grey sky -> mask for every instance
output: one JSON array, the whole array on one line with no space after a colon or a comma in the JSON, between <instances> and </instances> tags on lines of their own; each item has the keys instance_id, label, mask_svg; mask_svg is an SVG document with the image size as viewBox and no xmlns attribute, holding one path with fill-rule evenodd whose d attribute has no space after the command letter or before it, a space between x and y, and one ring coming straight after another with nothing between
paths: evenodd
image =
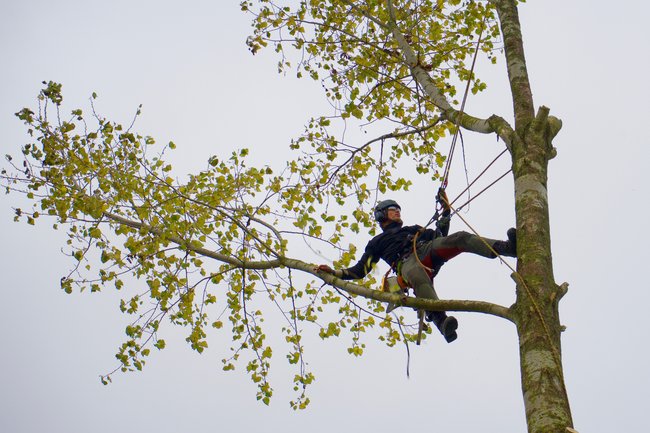
<instances>
[{"instance_id":1,"label":"grey sky","mask_svg":"<svg viewBox=\"0 0 650 433\"><path fill-rule=\"evenodd\" d=\"M3 307L0 320L0 432L208 432L235 429L239 431L327 432L335 430L383 433L421 428L451 432L525 432L515 327L490 316L459 314L459 341L449 345L435 335L419 348L411 347L411 379L405 377L406 352L367 340L367 354L356 360L345 352L347 341L334 342L308 337L307 359L318 380L311 389L312 404L306 412L294 413L289 407L292 374L278 349L272 378L276 393L269 408L255 401L255 387L243 372L221 372L221 359L229 356L227 332L211 335L209 351L199 356L184 343L184 333L171 329L167 349L151 358L142 373L115 376L113 385L102 387L97 376L115 368L114 354L128 319L119 313L117 292L63 294L57 283L71 263L60 252L65 233L52 232L46 220L32 227L12 223L12 206L21 205L18 195L0 196L0 230L4 244L0 269ZM559 156L551 162L549 188L555 280L570 282L570 291L561 304L565 374L576 427L579 432L650 431L647 415L650 384L647 341L650 288L647 277L649 137L646 126L649 117L648 3L632 0L614 8L609 1L530 0L520 8L535 103L547 105L565 124L555 141ZM287 159L289 138L298 136L309 116L329 112L318 83L277 75L273 52L250 55L244 44L249 24L234 1L14 1L0 2L0 154L16 153L28 137L13 113L33 104L43 79L62 82L66 108L87 107L90 93L98 92L97 110L109 118L128 123L140 102L144 112L135 129L162 142L173 140L178 146L173 161L177 174L202 169L210 155L227 155L233 148L250 147L259 163ZM515 298L507 267L476 257L460 257L447 264L436 283L442 298L484 299L508 306ZM483 234L500 238L514 222L511 180L501 183L464 214ZM494 112L512 118L501 63L495 67L481 66L491 86L485 95L470 98L467 110L486 116ZM417 185L412 193L398 195L407 223L425 223L432 208L422 204L433 197L433 185ZM468 169L475 174L501 149L493 139L465 135ZM456 167L456 185L464 183L461 166ZM451 230L466 229L457 218Z\"/></svg>"}]
</instances>

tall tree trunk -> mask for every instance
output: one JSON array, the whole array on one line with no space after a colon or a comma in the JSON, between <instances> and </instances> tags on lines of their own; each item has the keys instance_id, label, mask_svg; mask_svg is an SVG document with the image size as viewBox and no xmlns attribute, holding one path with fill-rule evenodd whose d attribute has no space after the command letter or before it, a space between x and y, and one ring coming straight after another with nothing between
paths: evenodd
<instances>
[{"instance_id":1,"label":"tall tree trunk","mask_svg":"<svg viewBox=\"0 0 650 433\"><path fill-rule=\"evenodd\" d=\"M517 299L513 308L520 344L520 358L522 386L529 433L566 433L573 425L562 369L560 336L561 328L558 311L558 303L564 291L554 282L551 252L547 187L547 173L548 161L555 155L551 140L561 126L559 120L548 116L549 110L545 107L540 108L536 116L526 66L516 0L495 0L501 25L515 118L515 132L512 142L512 153L518 235L518 253L517 272L514 276L517 284Z\"/></svg>"},{"instance_id":2,"label":"tall tree trunk","mask_svg":"<svg viewBox=\"0 0 650 433\"><path fill-rule=\"evenodd\" d=\"M564 291L554 281L550 245L546 171L551 150L546 136L551 134L551 127L547 116L548 110L542 106L536 119L530 123L523 133L517 133L517 143L513 145L516 209L518 232L518 259L516 280L517 284L517 300L513 308L520 342L520 358L523 392L529 433L567 432L566 427L572 427L570 408L563 377L560 337L561 329L558 311L558 303Z\"/></svg>"}]
</instances>

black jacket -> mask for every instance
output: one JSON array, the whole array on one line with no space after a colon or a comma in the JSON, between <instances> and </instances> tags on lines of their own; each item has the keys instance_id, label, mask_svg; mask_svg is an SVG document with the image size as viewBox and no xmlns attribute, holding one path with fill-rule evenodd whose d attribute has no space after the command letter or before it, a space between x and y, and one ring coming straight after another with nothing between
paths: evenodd
<instances>
[{"instance_id":1,"label":"black jacket","mask_svg":"<svg viewBox=\"0 0 650 433\"><path fill-rule=\"evenodd\" d=\"M396 263L403 254L409 251L413 237L422 227L418 225L408 226L402 226L401 223L394 222L383 228L383 232L369 241L361 258L354 266L341 270L342 274L340 278L344 280L361 279L367 275L375 264L381 259L392 266ZM449 219L444 217L439 220L436 230L426 229L418 237L418 241L428 241L438 237L447 236L449 229Z\"/></svg>"}]
</instances>

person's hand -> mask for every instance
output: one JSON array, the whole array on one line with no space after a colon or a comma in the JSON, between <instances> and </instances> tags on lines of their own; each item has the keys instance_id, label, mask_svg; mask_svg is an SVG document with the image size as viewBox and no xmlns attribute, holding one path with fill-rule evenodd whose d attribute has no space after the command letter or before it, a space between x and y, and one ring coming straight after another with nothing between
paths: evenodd
<instances>
[{"instance_id":1,"label":"person's hand","mask_svg":"<svg viewBox=\"0 0 650 433\"><path fill-rule=\"evenodd\" d=\"M319 272L323 272L331 274L335 273L334 272L334 270L327 265L323 264L321 264L314 268L315 271Z\"/></svg>"},{"instance_id":2,"label":"person's hand","mask_svg":"<svg viewBox=\"0 0 650 433\"><path fill-rule=\"evenodd\" d=\"M442 189L439 189L437 198L442 207L443 211L450 211L449 200L444 189L440 188Z\"/></svg>"}]
</instances>

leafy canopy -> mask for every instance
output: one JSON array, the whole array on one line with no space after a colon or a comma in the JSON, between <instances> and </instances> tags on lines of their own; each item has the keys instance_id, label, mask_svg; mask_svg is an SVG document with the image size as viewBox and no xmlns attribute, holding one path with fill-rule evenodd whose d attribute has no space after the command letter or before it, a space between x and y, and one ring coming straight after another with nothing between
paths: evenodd
<instances>
[{"instance_id":1,"label":"leafy canopy","mask_svg":"<svg viewBox=\"0 0 650 433\"><path fill-rule=\"evenodd\" d=\"M230 371L241 361L257 386L257 398L268 404L273 391L267 379L273 353L264 319L273 307L282 313L287 362L296 365L294 408L304 408L309 402L304 389L315 379L305 364L302 331L315 327L322 338L339 336L343 330L351 332L350 354L362 355L364 332L379 327L377 335L390 346L414 339L412 327L401 333L395 319L385 315L383 304L351 296L336 288L294 277L292 270L310 271L311 265L289 257L299 241L319 242L339 252L338 265L347 265L356 257L356 246L342 243L347 232L375 233L369 210L379 194L407 189L419 174L432 181L445 158L434 149L437 142L451 131L457 85L470 77L467 63L481 34L481 51L490 58L499 33L490 3L470 1L368 1L361 3L344 0L287 2L243 1L240 8L252 15L253 32L247 43L253 54L270 44L279 54L278 70L291 70L320 82L334 110L329 116L313 116L302 135L291 142L294 157L283 167L249 167L246 150L209 158L204 170L179 181L166 159L176 144L158 145L152 137L140 135L126 126L99 116L92 105L89 114L77 108L64 115L61 85L49 81L38 96L38 110L24 108L16 114L27 125L30 142L22 147L21 162L7 154L8 167L1 172L6 192L21 192L34 202L31 210L16 209L16 220L34 224L42 216L55 218L54 229L65 228L72 269L60 281L67 294L75 289L97 292L112 287L124 293L120 309L132 319L117 355L120 371L141 370L152 348L163 349L162 326L168 323L187 328L189 346L200 353L208 347L207 328L222 329L227 318L233 343L223 368ZM365 131L385 131L367 142L346 142L345 130L352 126ZM414 76L415 70L425 71L435 89ZM482 91L486 84L474 77L471 91ZM106 383L111 380L111 372L101 378Z\"/></svg>"}]
</instances>

